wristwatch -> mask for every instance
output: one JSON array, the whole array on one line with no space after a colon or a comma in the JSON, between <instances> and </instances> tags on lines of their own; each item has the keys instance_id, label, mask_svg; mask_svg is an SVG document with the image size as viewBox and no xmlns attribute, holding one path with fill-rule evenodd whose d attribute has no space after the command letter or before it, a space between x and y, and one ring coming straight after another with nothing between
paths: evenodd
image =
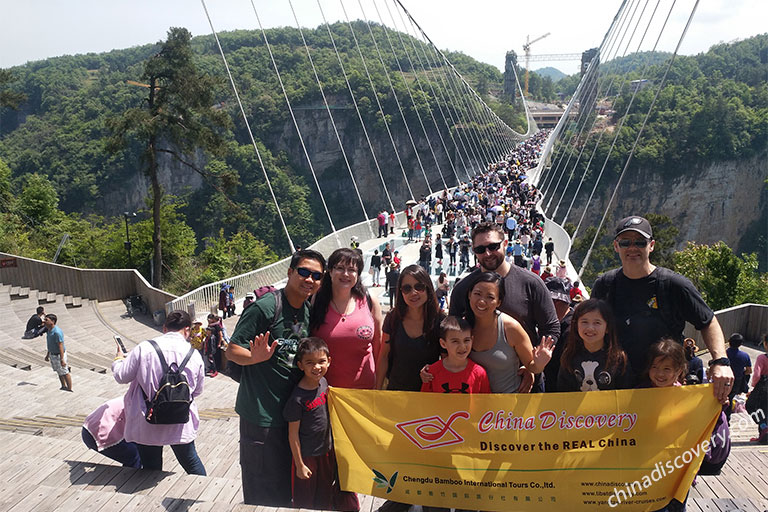
<instances>
[{"instance_id":1,"label":"wristwatch","mask_svg":"<svg viewBox=\"0 0 768 512\"><path fill-rule=\"evenodd\" d=\"M730 361L727 357L721 357L721 358L710 360L708 364L710 368L711 367L716 365L719 366L724 366L729 367L731 366Z\"/></svg>"}]
</instances>

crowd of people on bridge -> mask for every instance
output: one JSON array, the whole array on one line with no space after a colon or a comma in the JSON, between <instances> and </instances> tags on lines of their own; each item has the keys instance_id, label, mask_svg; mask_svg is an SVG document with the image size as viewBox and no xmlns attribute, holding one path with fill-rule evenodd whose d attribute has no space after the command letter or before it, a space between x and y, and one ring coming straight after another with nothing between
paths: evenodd
<instances>
[{"instance_id":1,"label":"crowd of people on bridge","mask_svg":"<svg viewBox=\"0 0 768 512\"><path fill-rule=\"evenodd\" d=\"M423 240L417 264L404 265L388 245L374 256L377 267L384 267L391 309L385 316L378 300L363 285L364 260L360 249L341 248L326 257L314 250L302 249L292 255L284 288L261 295L244 309L227 344L218 345L226 351L227 365L240 380L235 409L240 418L240 460L244 502L256 505L351 510L359 508L355 494L342 491L337 482L326 400L328 387L455 393L491 392L496 393L563 392L674 386L684 383L690 374L682 333L686 320L699 330L711 356L708 371L716 399L726 404L735 380L717 319L687 278L649 262L655 243L650 222L636 215L621 220L615 228L614 246L622 266L599 277L587 301L579 282L568 279L565 261L553 268L554 243L544 232L544 218L534 207L540 192L526 181L525 172L535 165L547 133L540 133L517 147L513 153L463 185L408 206L406 239ZM193 444L199 421L194 404L184 425L147 425L144 390L154 390L164 370L146 341L126 355L118 352L113 368L117 381L132 383L125 400L125 441L137 443L144 467L158 468L162 461L155 446L170 445L188 473L205 473ZM202 391L205 362L198 352L190 358L180 341L189 336L193 322L181 312L173 312L159 341L168 363L182 365L193 396ZM728 453L711 453L708 471L717 472ZM460 278L451 291L445 271L456 265ZM408 509L408 505L388 501L381 509L389 512ZM385 215L380 235L394 230L394 218ZM685 505L673 502L661 510L684 510ZM430 271L440 273L436 287ZM765 375L768 364L761 361L760 371Z\"/></svg>"}]
</instances>

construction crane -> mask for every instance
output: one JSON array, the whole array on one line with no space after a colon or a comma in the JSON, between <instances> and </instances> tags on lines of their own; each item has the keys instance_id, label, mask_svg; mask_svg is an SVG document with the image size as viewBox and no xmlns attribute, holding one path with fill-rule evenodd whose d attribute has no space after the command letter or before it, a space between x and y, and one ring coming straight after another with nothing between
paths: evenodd
<instances>
[{"instance_id":1,"label":"construction crane","mask_svg":"<svg viewBox=\"0 0 768 512\"><path fill-rule=\"evenodd\" d=\"M528 97L529 72L530 46L534 43L552 34L549 32L531 41L529 35L526 36L526 42L523 47L525 54L525 65L526 69L525 76L525 84L524 97Z\"/></svg>"}]
</instances>

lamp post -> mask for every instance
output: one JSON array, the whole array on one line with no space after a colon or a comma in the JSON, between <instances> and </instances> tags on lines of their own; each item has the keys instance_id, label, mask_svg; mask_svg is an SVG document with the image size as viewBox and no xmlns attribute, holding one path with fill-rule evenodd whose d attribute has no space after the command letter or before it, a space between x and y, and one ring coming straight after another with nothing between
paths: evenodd
<instances>
[{"instance_id":1,"label":"lamp post","mask_svg":"<svg viewBox=\"0 0 768 512\"><path fill-rule=\"evenodd\" d=\"M128 260L128 269L133 267L131 255L131 242L129 236L129 226L128 222L130 217L136 217L136 213L123 212L125 223L126 235L126 241L124 242L124 246L127 252Z\"/></svg>"}]
</instances>

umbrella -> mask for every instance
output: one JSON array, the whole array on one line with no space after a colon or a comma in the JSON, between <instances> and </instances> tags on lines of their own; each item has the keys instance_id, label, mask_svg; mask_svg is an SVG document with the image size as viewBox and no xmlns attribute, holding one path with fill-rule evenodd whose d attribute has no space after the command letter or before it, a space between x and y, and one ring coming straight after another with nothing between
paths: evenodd
<instances>
[{"instance_id":1,"label":"umbrella","mask_svg":"<svg viewBox=\"0 0 768 512\"><path fill-rule=\"evenodd\" d=\"M418 203L415 200L411 199L405 202L406 206L414 206Z\"/></svg>"}]
</instances>

